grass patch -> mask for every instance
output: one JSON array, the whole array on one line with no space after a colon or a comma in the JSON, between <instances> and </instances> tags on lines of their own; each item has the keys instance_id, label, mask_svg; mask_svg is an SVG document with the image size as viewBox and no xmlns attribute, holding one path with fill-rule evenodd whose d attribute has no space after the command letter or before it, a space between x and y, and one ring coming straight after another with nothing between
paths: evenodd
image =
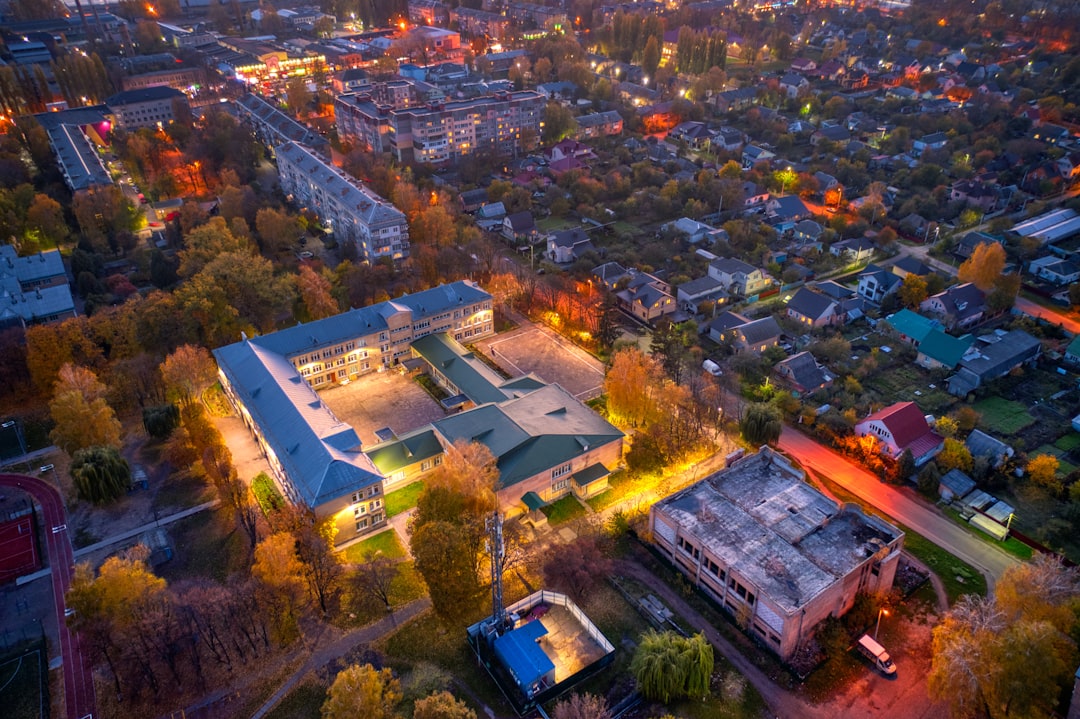
<instances>
[{"instance_id":1,"label":"grass patch","mask_svg":"<svg viewBox=\"0 0 1080 719\"><path fill-rule=\"evenodd\" d=\"M342 551L342 555L346 561L353 563L363 563L368 555L380 553L392 559L400 559L407 556L406 550L402 545L393 529L388 529L365 540L353 544Z\"/></svg>"},{"instance_id":2,"label":"grass patch","mask_svg":"<svg viewBox=\"0 0 1080 719\"><path fill-rule=\"evenodd\" d=\"M274 483L271 477L264 472L260 472L252 481L252 491L264 515L268 517L273 513L281 509L285 504L284 498Z\"/></svg>"},{"instance_id":3,"label":"grass patch","mask_svg":"<svg viewBox=\"0 0 1080 719\"><path fill-rule=\"evenodd\" d=\"M609 475L609 488L600 494L586 500L587 504L595 511L601 511L625 499L639 494L644 490L655 485L659 480L653 475L642 476L626 470L618 470Z\"/></svg>"},{"instance_id":4,"label":"grass patch","mask_svg":"<svg viewBox=\"0 0 1080 719\"><path fill-rule=\"evenodd\" d=\"M302 684L291 691L272 711L267 714L267 719L319 719L321 715L321 707L326 697L327 689L319 684L309 681Z\"/></svg>"},{"instance_id":5,"label":"grass patch","mask_svg":"<svg viewBox=\"0 0 1080 719\"><path fill-rule=\"evenodd\" d=\"M979 423L981 428L1000 435L1013 435L1035 422L1034 418L1028 413L1026 408L1022 403L997 396L992 396L980 400L973 405L974 409L980 413L982 417Z\"/></svg>"},{"instance_id":6,"label":"grass patch","mask_svg":"<svg viewBox=\"0 0 1080 719\"><path fill-rule=\"evenodd\" d=\"M537 228L544 232L553 232L575 228L580 224L568 219L552 216L547 216L536 221Z\"/></svg>"},{"instance_id":7,"label":"grass patch","mask_svg":"<svg viewBox=\"0 0 1080 719\"><path fill-rule=\"evenodd\" d=\"M1058 477L1065 477L1077 469L1077 467L1065 459L1068 452L1057 447L1055 442L1055 445L1046 444L1041 446L1030 455L1032 456L1042 454L1051 455L1058 459L1059 463L1058 469L1056 473Z\"/></svg>"},{"instance_id":8,"label":"grass patch","mask_svg":"<svg viewBox=\"0 0 1080 719\"><path fill-rule=\"evenodd\" d=\"M441 387L429 376L425 374L418 374L415 378L416 382L421 385L436 402L440 403L449 397L448 393Z\"/></svg>"},{"instance_id":9,"label":"grass patch","mask_svg":"<svg viewBox=\"0 0 1080 719\"><path fill-rule=\"evenodd\" d=\"M241 531L237 530L230 509L220 508L200 512L170 525L169 532L173 542L174 554L172 560L162 565L159 575L171 583L183 579L208 577L222 583L233 573L247 569L250 555L246 535Z\"/></svg>"},{"instance_id":10,"label":"grass patch","mask_svg":"<svg viewBox=\"0 0 1080 719\"><path fill-rule=\"evenodd\" d=\"M541 510L548 519L549 523L553 525L563 524L586 514L586 510L574 495L570 494L553 503L544 506Z\"/></svg>"},{"instance_id":11,"label":"grass patch","mask_svg":"<svg viewBox=\"0 0 1080 719\"><path fill-rule=\"evenodd\" d=\"M361 627L372 623L386 616L386 608L381 602L358 591L355 573L347 570L343 584L345 590L341 599L341 611L332 618L333 624L346 629ZM396 573L390 585L389 600L391 607L398 608L427 594L426 586L414 567L413 563L409 561L396 564Z\"/></svg>"},{"instance_id":12,"label":"grass patch","mask_svg":"<svg viewBox=\"0 0 1080 719\"><path fill-rule=\"evenodd\" d=\"M0 662L0 705L4 708L3 715L10 719L48 719L50 710L49 687L46 665L46 648L43 640L37 640L4 655Z\"/></svg>"},{"instance_id":13,"label":"grass patch","mask_svg":"<svg viewBox=\"0 0 1080 719\"><path fill-rule=\"evenodd\" d=\"M1080 448L1080 433L1072 432L1059 438L1059 439L1052 445L1063 452L1069 452L1078 448Z\"/></svg>"},{"instance_id":14,"label":"grass patch","mask_svg":"<svg viewBox=\"0 0 1080 719\"><path fill-rule=\"evenodd\" d=\"M155 493L152 506L161 512L168 513L192 507L213 499L213 491L203 479L185 471L171 474Z\"/></svg>"},{"instance_id":15,"label":"grass patch","mask_svg":"<svg viewBox=\"0 0 1080 719\"><path fill-rule=\"evenodd\" d=\"M385 500L386 516L389 518L407 511L416 506L419 497L425 487L423 481L417 481L387 494Z\"/></svg>"}]
</instances>

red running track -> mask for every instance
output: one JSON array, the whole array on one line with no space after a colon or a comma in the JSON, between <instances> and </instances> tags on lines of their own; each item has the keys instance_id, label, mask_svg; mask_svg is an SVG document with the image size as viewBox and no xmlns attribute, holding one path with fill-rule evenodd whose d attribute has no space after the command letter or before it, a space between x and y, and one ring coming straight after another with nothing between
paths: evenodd
<instances>
[{"instance_id":1,"label":"red running track","mask_svg":"<svg viewBox=\"0 0 1080 719\"><path fill-rule=\"evenodd\" d=\"M66 523L66 513L61 495L54 486L38 478L19 474L0 474L0 487L19 489L30 494L41 508L45 547L51 572L56 618L63 664L64 689L68 719L83 719L94 716L96 709L96 698L91 666L82 652L78 635L67 627L65 612L65 597L74 573L73 549Z\"/></svg>"}]
</instances>

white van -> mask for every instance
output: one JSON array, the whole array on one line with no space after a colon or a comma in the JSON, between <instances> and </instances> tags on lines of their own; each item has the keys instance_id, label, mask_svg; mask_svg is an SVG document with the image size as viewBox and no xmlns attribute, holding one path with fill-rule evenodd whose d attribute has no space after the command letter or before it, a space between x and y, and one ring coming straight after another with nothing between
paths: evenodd
<instances>
[{"instance_id":1,"label":"white van","mask_svg":"<svg viewBox=\"0 0 1080 719\"><path fill-rule=\"evenodd\" d=\"M859 640L857 647L862 654L873 661L876 668L886 675L891 675L896 673L896 668L889 655L880 644L868 635L863 635Z\"/></svg>"},{"instance_id":2,"label":"white van","mask_svg":"<svg viewBox=\"0 0 1080 719\"><path fill-rule=\"evenodd\" d=\"M719 365L710 359L705 359L702 365L703 369L714 376L718 376L722 375L722 371Z\"/></svg>"}]
</instances>

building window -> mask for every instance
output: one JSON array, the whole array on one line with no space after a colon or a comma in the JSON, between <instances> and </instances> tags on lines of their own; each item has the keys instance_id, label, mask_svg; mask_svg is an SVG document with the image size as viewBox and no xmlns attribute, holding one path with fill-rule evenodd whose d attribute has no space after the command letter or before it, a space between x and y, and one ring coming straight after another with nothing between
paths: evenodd
<instances>
[{"instance_id":1,"label":"building window","mask_svg":"<svg viewBox=\"0 0 1080 719\"><path fill-rule=\"evenodd\" d=\"M356 531L358 532L362 531L367 528L369 524L369 520L367 518L363 518L356 521Z\"/></svg>"},{"instance_id":2,"label":"building window","mask_svg":"<svg viewBox=\"0 0 1080 719\"><path fill-rule=\"evenodd\" d=\"M552 469L551 474L552 480L563 476L567 474L571 471L571 463L567 463L563 465Z\"/></svg>"},{"instance_id":3,"label":"building window","mask_svg":"<svg viewBox=\"0 0 1080 719\"><path fill-rule=\"evenodd\" d=\"M367 507L363 504L359 504L354 507L354 518L357 518L367 513Z\"/></svg>"},{"instance_id":4,"label":"building window","mask_svg":"<svg viewBox=\"0 0 1080 719\"><path fill-rule=\"evenodd\" d=\"M560 480L552 483L552 492L561 492L565 490L569 487L569 480L568 479L564 480Z\"/></svg>"}]
</instances>

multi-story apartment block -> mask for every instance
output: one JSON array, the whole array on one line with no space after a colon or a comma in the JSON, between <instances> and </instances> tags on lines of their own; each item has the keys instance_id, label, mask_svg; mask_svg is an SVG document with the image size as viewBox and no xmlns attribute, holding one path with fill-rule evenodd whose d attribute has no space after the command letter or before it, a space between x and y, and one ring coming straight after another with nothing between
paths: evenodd
<instances>
[{"instance_id":1,"label":"multi-story apartment block","mask_svg":"<svg viewBox=\"0 0 1080 719\"><path fill-rule=\"evenodd\" d=\"M509 156L532 149L543 128L543 114L546 103L544 96L534 91L502 92L474 99L432 104L423 108L411 108L390 112L389 147L399 161L440 164L479 152Z\"/></svg>"},{"instance_id":2,"label":"multi-story apartment block","mask_svg":"<svg viewBox=\"0 0 1080 719\"><path fill-rule=\"evenodd\" d=\"M623 119L619 112L612 110L580 116L577 118L578 128L576 135L577 139L588 139L607 136L612 136L621 134L623 130Z\"/></svg>"},{"instance_id":3,"label":"multi-story apartment block","mask_svg":"<svg viewBox=\"0 0 1080 719\"><path fill-rule=\"evenodd\" d=\"M270 148L289 142L300 143L325 156L330 156L330 145L327 139L314 130L300 123L261 98L252 94L245 94L232 103L232 107L238 116L254 128L256 136Z\"/></svg>"},{"instance_id":4,"label":"multi-story apartment block","mask_svg":"<svg viewBox=\"0 0 1080 719\"><path fill-rule=\"evenodd\" d=\"M165 86L156 86L135 90L123 91L107 99L105 103L111 110L118 125L129 131L145 127L163 126L175 121L177 111L188 106L187 96L178 90Z\"/></svg>"},{"instance_id":5,"label":"multi-story apartment block","mask_svg":"<svg viewBox=\"0 0 1080 719\"><path fill-rule=\"evenodd\" d=\"M335 119L339 138L344 143L377 153L386 152L390 150L389 137L391 120L390 113L394 109L391 105L377 102L370 94L364 93L338 95L334 100Z\"/></svg>"},{"instance_id":6,"label":"multi-story apartment block","mask_svg":"<svg viewBox=\"0 0 1080 719\"><path fill-rule=\"evenodd\" d=\"M511 23L510 19L498 13L459 6L450 11L450 21L456 22L461 34L472 37L480 37L486 35L497 41L503 40L510 31Z\"/></svg>"},{"instance_id":7,"label":"multi-story apartment block","mask_svg":"<svg viewBox=\"0 0 1080 719\"><path fill-rule=\"evenodd\" d=\"M71 294L64 265L59 251L40 252L35 255L19 257L13 245L0 245L0 328L57 322L76 316L74 301Z\"/></svg>"},{"instance_id":8,"label":"multi-story apartment block","mask_svg":"<svg viewBox=\"0 0 1080 719\"><path fill-rule=\"evenodd\" d=\"M409 255L408 227L405 215L390 203L352 177L326 162L304 146L294 143L287 143L276 148L279 179L283 191L301 205L313 210L332 231L339 242L354 242L361 258L372 261L382 257L401 259Z\"/></svg>"},{"instance_id":9,"label":"multi-story apartment block","mask_svg":"<svg viewBox=\"0 0 1080 719\"><path fill-rule=\"evenodd\" d=\"M507 14L511 20L527 26L531 24L538 28L549 31L556 31L560 29L569 29L569 21L566 11L557 7L552 7L530 3L520 2L510 2L507 7Z\"/></svg>"},{"instance_id":10,"label":"multi-story apartment block","mask_svg":"<svg viewBox=\"0 0 1080 719\"><path fill-rule=\"evenodd\" d=\"M438 0L408 0L408 13L410 22L428 26L446 26L449 22L449 6Z\"/></svg>"},{"instance_id":11,"label":"multi-story apartment block","mask_svg":"<svg viewBox=\"0 0 1080 719\"><path fill-rule=\"evenodd\" d=\"M842 615L852 607L858 594L886 592L892 587L905 535L893 525L863 512L854 504L839 505L804 481L802 472L773 450L766 448L654 504L650 511L650 528L654 543L692 583L719 604L782 659L789 659L827 617Z\"/></svg>"}]
</instances>

